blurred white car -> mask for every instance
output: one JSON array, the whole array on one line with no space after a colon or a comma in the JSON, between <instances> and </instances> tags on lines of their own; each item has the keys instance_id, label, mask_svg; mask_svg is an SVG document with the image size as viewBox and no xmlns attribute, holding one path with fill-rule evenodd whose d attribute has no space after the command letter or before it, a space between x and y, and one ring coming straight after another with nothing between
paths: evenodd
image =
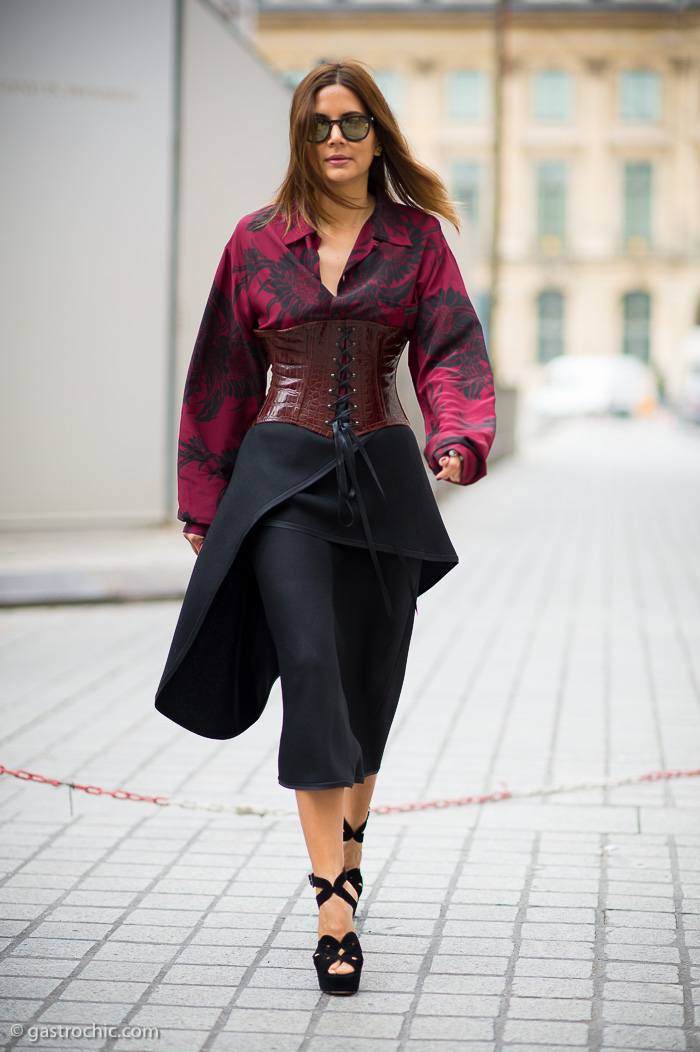
<instances>
[{"instance_id":1,"label":"blurred white car","mask_svg":"<svg viewBox=\"0 0 700 1052\"><path fill-rule=\"evenodd\" d=\"M651 368L636 357L625 354L558 355L544 366L544 383L528 393L527 400L530 409L542 417L558 417L593 414L637 415L653 410L657 400L657 384Z\"/></svg>"}]
</instances>

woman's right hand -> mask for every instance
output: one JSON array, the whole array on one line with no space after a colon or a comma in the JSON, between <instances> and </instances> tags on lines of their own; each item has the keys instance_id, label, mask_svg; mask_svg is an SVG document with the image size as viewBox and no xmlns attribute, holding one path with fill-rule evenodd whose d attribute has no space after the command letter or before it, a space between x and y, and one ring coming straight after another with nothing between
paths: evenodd
<instances>
[{"instance_id":1,"label":"woman's right hand","mask_svg":"<svg viewBox=\"0 0 700 1052\"><path fill-rule=\"evenodd\" d=\"M185 533L184 536L190 544L196 555L198 555L204 541L204 537L198 534L189 533Z\"/></svg>"}]
</instances>

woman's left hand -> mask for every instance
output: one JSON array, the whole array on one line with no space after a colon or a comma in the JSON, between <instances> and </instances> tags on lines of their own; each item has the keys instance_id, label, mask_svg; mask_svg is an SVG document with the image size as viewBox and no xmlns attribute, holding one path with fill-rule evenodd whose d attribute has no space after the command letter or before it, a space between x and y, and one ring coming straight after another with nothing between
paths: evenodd
<instances>
[{"instance_id":1,"label":"woman's left hand","mask_svg":"<svg viewBox=\"0 0 700 1052\"><path fill-rule=\"evenodd\" d=\"M461 478L462 462L460 457L446 455L438 459L442 470L435 476L439 480L444 480L459 483Z\"/></svg>"},{"instance_id":2,"label":"woman's left hand","mask_svg":"<svg viewBox=\"0 0 700 1052\"><path fill-rule=\"evenodd\" d=\"M198 555L204 541L204 537L198 534L189 533L185 533L184 536L189 543L196 555Z\"/></svg>"}]
</instances>

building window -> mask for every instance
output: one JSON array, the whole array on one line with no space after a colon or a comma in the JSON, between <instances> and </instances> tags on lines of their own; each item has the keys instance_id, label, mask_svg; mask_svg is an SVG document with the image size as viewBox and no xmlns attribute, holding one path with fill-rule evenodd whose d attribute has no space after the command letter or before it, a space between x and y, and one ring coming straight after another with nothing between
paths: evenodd
<instances>
[{"instance_id":1,"label":"building window","mask_svg":"<svg viewBox=\"0 0 700 1052\"><path fill-rule=\"evenodd\" d=\"M564 354L564 294L558 289L546 289L540 293L537 300L538 316L538 362L546 363L556 356Z\"/></svg>"},{"instance_id":2,"label":"building window","mask_svg":"<svg viewBox=\"0 0 700 1052\"><path fill-rule=\"evenodd\" d=\"M625 164L624 173L624 236L626 249L633 252L645 252L651 241L651 213L652 167L650 162L630 162Z\"/></svg>"},{"instance_id":3,"label":"building window","mask_svg":"<svg viewBox=\"0 0 700 1052\"><path fill-rule=\"evenodd\" d=\"M650 296L646 292L636 291L626 294L623 298L623 352L637 357L645 363L649 363L650 341Z\"/></svg>"},{"instance_id":4,"label":"building window","mask_svg":"<svg viewBox=\"0 0 700 1052\"><path fill-rule=\"evenodd\" d=\"M403 98L403 78L399 72L392 70L377 70L374 77L376 83L391 108L396 114L400 114L402 110Z\"/></svg>"},{"instance_id":5,"label":"building window","mask_svg":"<svg viewBox=\"0 0 700 1052\"><path fill-rule=\"evenodd\" d=\"M619 106L622 119L632 121L655 121L659 119L661 107L661 78L657 73L647 70L631 70L620 73L619 82Z\"/></svg>"},{"instance_id":6,"label":"building window","mask_svg":"<svg viewBox=\"0 0 700 1052\"><path fill-rule=\"evenodd\" d=\"M464 121L479 121L487 119L489 113L488 94L488 79L485 73L478 71L452 71L447 76L447 111L450 119Z\"/></svg>"},{"instance_id":7,"label":"building window","mask_svg":"<svg viewBox=\"0 0 700 1052\"><path fill-rule=\"evenodd\" d=\"M472 227L477 224L479 212L479 163L474 161L454 161L451 166L450 179L452 196L463 208L469 217Z\"/></svg>"},{"instance_id":8,"label":"building window","mask_svg":"<svg viewBox=\"0 0 700 1052\"><path fill-rule=\"evenodd\" d=\"M533 83L534 89L533 93L534 115L536 119L544 121L567 121L572 119L574 104L573 96L574 90L574 82L573 77L569 72L558 70L544 70L534 74Z\"/></svg>"},{"instance_id":9,"label":"building window","mask_svg":"<svg viewBox=\"0 0 700 1052\"><path fill-rule=\"evenodd\" d=\"M556 254L563 249L565 234L566 188L566 162L550 161L537 164L537 194L538 240L539 250L549 254Z\"/></svg>"}]
</instances>

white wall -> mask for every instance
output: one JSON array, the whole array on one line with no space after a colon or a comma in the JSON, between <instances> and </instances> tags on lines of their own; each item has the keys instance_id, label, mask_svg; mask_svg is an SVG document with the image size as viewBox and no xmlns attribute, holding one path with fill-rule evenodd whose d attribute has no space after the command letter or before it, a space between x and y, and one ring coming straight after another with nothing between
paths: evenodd
<instances>
[{"instance_id":1,"label":"white wall","mask_svg":"<svg viewBox=\"0 0 700 1052\"><path fill-rule=\"evenodd\" d=\"M0 125L4 157L0 172L0 347L3 358L0 423L3 454L0 478L0 527L157 523L173 516L177 421L187 365L216 266L238 217L266 203L283 176L287 161L289 91L206 0L182 0L182 65L178 72L176 32L178 0L0 0ZM171 354L171 266L177 262L174 361ZM180 131L179 202L174 200L176 140ZM176 128L176 101L181 82L181 127Z\"/></svg>"},{"instance_id":2,"label":"white wall","mask_svg":"<svg viewBox=\"0 0 700 1052\"><path fill-rule=\"evenodd\" d=\"M0 520L1 525L158 521L165 512L168 317L175 3L169 0L0 0L0 123L3 145L1 173L0 346L2 354Z\"/></svg>"}]
</instances>

